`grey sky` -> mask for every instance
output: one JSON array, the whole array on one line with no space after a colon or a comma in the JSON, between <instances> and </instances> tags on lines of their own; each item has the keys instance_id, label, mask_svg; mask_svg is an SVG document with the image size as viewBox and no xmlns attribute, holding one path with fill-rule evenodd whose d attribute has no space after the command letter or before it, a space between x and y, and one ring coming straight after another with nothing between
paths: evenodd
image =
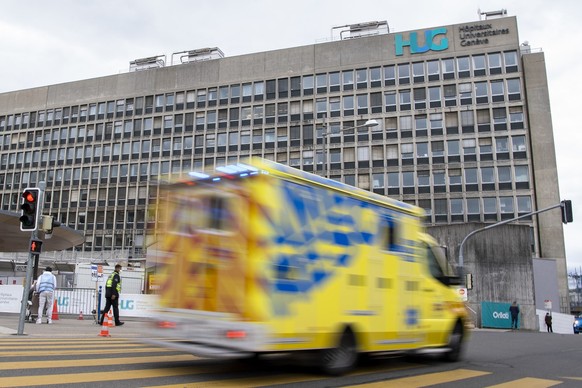
<instances>
[{"instance_id":1,"label":"grey sky","mask_svg":"<svg viewBox=\"0 0 582 388\"><path fill-rule=\"evenodd\" d=\"M331 27L370 21L388 21L391 32L413 30L478 20L478 10L491 11L506 8L509 16L517 16L521 42L528 41L533 49L541 49L545 53L558 165L561 198L573 200L574 223L564 226L568 267L582 270L582 175L580 171L582 135L576 117L580 109L576 92L582 70L582 32L579 27L582 3L576 0L559 0L552 2L537 0L501 1L448 0L439 2L415 0L400 2L388 1L302 0L288 1L264 0L164 1L142 0L106 0L102 1L58 0L48 1L30 0L26 2L4 2L0 16L0 51L4 59L0 63L0 93L5 92L126 72L132 59L165 54L170 62L171 53L207 47L218 47L228 56L313 44L330 39Z\"/></svg>"}]
</instances>

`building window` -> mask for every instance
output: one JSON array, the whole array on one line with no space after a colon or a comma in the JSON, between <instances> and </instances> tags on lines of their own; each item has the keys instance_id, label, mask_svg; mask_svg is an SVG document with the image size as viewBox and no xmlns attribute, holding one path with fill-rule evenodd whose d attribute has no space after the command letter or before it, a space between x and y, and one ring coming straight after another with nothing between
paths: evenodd
<instances>
[{"instance_id":1,"label":"building window","mask_svg":"<svg viewBox=\"0 0 582 388\"><path fill-rule=\"evenodd\" d=\"M509 108L509 113L511 129L523 129L524 127L524 121L523 108L519 106L512 106L510 107Z\"/></svg>"},{"instance_id":2,"label":"building window","mask_svg":"<svg viewBox=\"0 0 582 388\"><path fill-rule=\"evenodd\" d=\"M303 94L306 95L311 95L313 94L314 84L314 76L310 75L308 76L304 76L303 79Z\"/></svg>"},{"instance_id":3,"label":"building window","mask_svg":"<svg viewBox=\"0 0 582 388\"><path fill-rule=\"evenodd\" d=\"M399 85L411 84L410 83L410 65L411 64L408 63L404 64L400 64L397 66L398 76L398 81Z\"/></svg>"},{"instance_id":4,"label":"building window","mask_svg":"<svg viewBox=\"0 0 582 388\"><path fill-rule=\"evenodd\" d=\"M417 179L419 188L422 187L426 187L430 186L430 174L428 170L424 170L422 171L418 171L417 174Z\"/></svg>"},{"instance_id":5,"label":"building window","mask_svg":"<svg viewBox=\"0 0 582 388\"><path fill-rule=\"evenodd\" d=\"M395 68L394 64L389 66L385 66L384 69L384 85L387 86L391 86L395 85Z\"/></svg>"},{"instance_id":6,"label":"building window","mask_svg":"<svg viewBox=\"0 0 582 388\"><path fill-rule=\"evenodd\" d=\"M370 86L373 87L377 87L381 86L381 70L380 66L375 68L371 68L369 71Z\"/></svg>"},{"instance_id":7,"label":"building window","mask_svg":"<svg viewBox=\"0 0 582 388\"><path fill-rule=\"evenodd\" d=\"M529 170L527 165L518 165L514 167L515 182L529 182Z\"/></svg>"},{"instance_id":8,"label":"building window","mask_svg":"<svg viewBox=\"0 0 582 388\"><path fill-rule=\"evenodd\" d=\"M487 55L489 70L489 74L491 75L500 74L502 73L501 64L501 54L499 53L492 53Z\"/></svg>"},{"instance_id":9,"label":"building window","mask_svg":"<svg viewBox=\"0 0 582 388\"><path fill-rule=\"evenodd\" d=\"M440 65L438 60L427 61L427 66L428 80L431 81L438 81L440 78Z\"/></svg>"},{"instance_id":10,"label":"building window","mask_svg":"<svg viewBox=\"0 0 582 388\"><path fill-rule=\"evenodd\" d=\"M439 157L444 156L444 142L442 141L432 141L431 144L431 148L432 156L435 157Z\"/></svg>"},{"instance_id":11,"label":"building window","mask_svg":"<svg viewBox=\"0 0 582 388\"><path fill-rule=\"evenodd\" d=\"M415 62L417 63L413 63L412 67L413 71L413 81L416 83L420 83L425 81L425 77L424 62Z\"/></svg>"},{"instance_id":12,"label":"building window","mask_svg":"<svg viewBox=\"0 0 582 388\"><path fill-rule=\"evenodd\" d=\"M525 152L526 150L526 140L524 135L521 135L517 136L512 136L512 150L515 152Z\"/></svg>"},{"instance_id":13,"label":"building window","mask_svg":"<svg viewBox=\"0 0 582 388\"><path fill-rule=\"evenodd\" d=\"M483 209L485 214L496 214L497 212L497 202L495 197L484 197L483 200Z\"/></svg>"},{"instance_id":14,"label":"building window","mask_svg":"<svg viewBox=\"0 0 582 388\"><path fill-rule=\"evenodd\" d=\"M517 72L518 70L518 59L517 52L515 51L507 51L509 52L504 52L505 68L505 72L508 73Z\"/></svg>"},{"instance_id":15,"label":"building window","mask_svg":"<svg viewBox=\"0 0 582 388\"><path fill-rule=\"evenodd\" d=\"M434 170L433 173L433 185L436 186L445 186L446 184L446 178L445 171L443 170Z\"/></svg>"},{"instance_id":16,"label":"building window","mask_svg":"<svg viewBox=\"0 0 582 388\"><path fill-rule=\"evenodd\" d=\"M507 115L505 107L502 107L498 108L493 108L492 113L493 113L493 117L494 129L499 131L500 130L506 130L507 128Z\"/></svg>"},{"instance_id":17,"label":"building window","mask_svg":"<svg viewBox=\"0 0 582 388\"><path fill-rule=\"evenodd\" d=\"M468 198L466 199L467 209L467 213L470 214L475 215L479 215L480 213L480 203L479 198Z\"/></svg>"},{"instance_id":18,"label":"building window","mask_svg":"<svg viewBox=\"0 0 582 388\"><path fill-rule=\"evenodd\" d=\"M358 89L367 88L368 86L368 70L366 69L360 69L356 70L356 84Z\"/></svg>"},{"instance_id":19,"label":"building window","mask_svg":"<svg viewBox=\"0 0 582 388\"><path fill-rule=\"evenodd\" d=\"M510 213L512 217L513 216L514 210L514 204L513 197L511 196L503 196L499 198L500 210L502 214L506 214Z\"/></svg>"},{"instance_id":20,"label":"building window","mask_svg":"<svg viewBox=\"0 0 582 388\"><path fill-rule=\"evenodd\" d=\"M464 214L463 198L452 198L450 201L451 214L454 215L460 215Z\"/></svg>"},{"instance_id":21,"label":"building window","mask_svg":"<svg viewBox=\"0 0 582 388\"><path fill-rule=\"evenodd\" d=\"M451 58L442 60L442 65L443 79L447 80L448 79L454 79L455 77L455 72L454 59Z\"/></svg>"},{"instance_id":22,"label":"building window","mask_svg":"<svg viewBox=\"0 0 582 388\"><path fill-rule=\"evenodd\" d=\"M394 92L386 92L384 96L385 98L385 108L386 112L394 112L397 110L396 107L396 93Z\"/></svg>"},{"instance_id":23,"label":"building window","mask_svg":"<svg viewBox=\"0 0 582 388\"><path fill-rule=\"evenodd\" d=\"M372 174L373 186L374 189L384 188L384 174L382 173Z\"/></svg>"},{"instance_id":24,"label":"building window","mask_svg":"<svg viewBox=\"0 0 582 388\"><path fill-rule=\"evenodd\" d=\"M531 196L517 196L517 209L518 213L522 214L526 214L532 212L531 200Z\"/></svg>"},{"instance_id":25,"label":"building window","mask_svg":"<svg viewBox=\"0 0 582 388\"><path fill-rule=\"evenodd\" d=\"M427 158L428 156L428 143L426 142L420 142L416 144L417 152L417 157L420 158Z\"/></svg>"},{"instance_id":26,"label":"building window","mask_svg":"<svg viewBox=\"0 0 582 388\"><path fill-rule=\"evenodd\" d=\"M468 57L458 57L457 60L458 77L461 78L466 78L470 77L471 73L470 72L470 58Z\"/></svg>"},{"instance_id":27,"label":"building window","mask_svg":"<svg viewBox=\"0 0 582 388\"><path fill-rule=\"evenodd\" d=\"M343 71L342 74L342 81L343 89L344 91L353 90L354 81L354 77L353 72L352 70L348 71Z\"/></svg>"},{"instance_id":28,"label":"building window","mask_svg":"<svg viewBox=\"0 0 582 388\"><path fill-rule=\"evenodd\" d=\"M486 64L485 55L475 55L472 57L473 65L473 72L474 76L481 76L486 75Z\"/></svg>"},{"instance_id":29,"label":"building window","mask_svg":"<svg viewBox=\"0 0 582 388\"><path fill-rule=\"evenodd\" d=\"M410 90L401 90L399 93L400 111L409 111L411 108L411 94Z\"/></svg>"},{"instance_id":30,"label":"building window","mask_svg":"<svg viewBox=\"0 0 582 388\"><path fill-rule=\"evenodd\" d=\"M521 84L519 79L515 78L516 79L508 79L507 82L507 87L508 97L509 101L516 101L521 99Z\"/></svg>"},{"instance_id":31,"label":"building window","mask_svg":"<svg viewBox=\"0 0 582 388\"><path fill-rule=\"evenodd\" d=\"M441 88L438 86L434 87L429 87L429 104L430 108L442 107L441 106Z\"/></svg>"}]
</instances>

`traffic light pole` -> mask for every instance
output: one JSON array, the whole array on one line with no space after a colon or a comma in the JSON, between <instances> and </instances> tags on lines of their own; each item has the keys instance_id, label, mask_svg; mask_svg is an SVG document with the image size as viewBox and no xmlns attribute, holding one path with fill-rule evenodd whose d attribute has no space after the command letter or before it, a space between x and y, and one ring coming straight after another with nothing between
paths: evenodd
<instances>
[{"instance_id":1,"label":"traffic light pole","mask_svg":"<svg viewBox=\"0 0 582 388\"><path fill-rule=\"evenodd\" d=\"M564 207L564 202L566 201L562 201L555 205L536 211L525 214L521 216L510 219L492 224L480 229L475 230L466 235L462 241L459 248L458 273L462 283L465 284L464 271L464 256L463 249L466 242L470 237L476 234L499 226L504 225L517 220L551 210L560 207Z\"/></svg>"},{"instance_id":2,"label":"traffic light pole","mask_svg":"<svg viewBox=\"0 0 582 388\"><path fill-rule=\"evenodd\" d=\"M22 300L18 326L17 335L24 335L24 326L26 319L26 311L28 303L28 297L30 290L32 282L33 269L35 260L36 253L33 253L30 248L33 242L38 239L37 234L37 229L31 232L31 236L29 242L29 253L27 263L26 276ZM41 212L44 205L44 193L46 186L45 182L39 182L40 193L38 206L40 206ZM36 221L38 222L38 218Z\"/></svg>"}]
</instances>

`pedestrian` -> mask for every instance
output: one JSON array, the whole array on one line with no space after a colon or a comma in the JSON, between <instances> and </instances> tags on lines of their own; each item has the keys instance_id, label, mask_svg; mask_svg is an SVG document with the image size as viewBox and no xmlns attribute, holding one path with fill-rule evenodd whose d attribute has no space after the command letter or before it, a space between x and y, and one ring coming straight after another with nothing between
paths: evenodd
<instances>
[{"instance_id":1,"label":"pedestrian","mask_svg":"<svg viewBox=\"0 0 582 388\"><path fill-rule=\"evenodd\" d=\"M113 308L113 313L115 322L115 326L120 326L124 324L124 322L121 322L119 318L119 306L118 308L119 295L121 291L121 279L120 274L122 266L119 264L117 264L113 273L109 277L106 283L106 294L105 292L106 304L103 310L99 324L102 325L106 315L111 308Z\"/></svg>"},{"instance_id":2,"label":"pedestrian","mask_svg":"<svg viewBox=\"0 0 582 388\"><path fill-rule=\"evenodd\" d=\"M39 303L36 324L41 324L44 310L46 305L47 324L52 324L52 315L54 300L54 292L57 285L57 281L55 276L52 272L52 268L48 265L43 273L37 278L35 289L39 296Z\"/></svg>"},{"instance_id":3,"label":"pedestrian","mask_svg":"<svg viewBox=\"0 0 582 388\"><path fill-rule=\"evenodd\" d=\"M511 328L514 329L518 329L518 318L520 310L518 306L516 301L514 301L512 305L511 305L509 309L511 316Z\"/></svg>"},{"instance_id":4,"label":"pedestrian","mask_svg":"<svg viewBox=\"0 0 582 388\"><path fill-rule=\"evenodd\" d=\"M549 312L547 312L545 318L545 323L547 327L547 332L552 333L553 333L552 322L552 317Z\"/></svg>"}]
</instances>

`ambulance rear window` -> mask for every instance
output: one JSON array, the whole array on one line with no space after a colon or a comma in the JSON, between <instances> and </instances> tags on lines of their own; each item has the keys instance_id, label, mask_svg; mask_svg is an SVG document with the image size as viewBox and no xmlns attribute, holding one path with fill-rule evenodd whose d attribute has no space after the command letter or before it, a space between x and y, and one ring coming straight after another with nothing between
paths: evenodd
<instances>
[{"instance_id":1,"label":"ambulance rear window","mask_svg":"<svg viewBox=\"0 0 582 388\"><path fill-rule=\"evenodd\" d=\"M232 218L228 208L228 202L227 198L222 197L218 196L213 196L208 198L207 207L208 205L208 222L207 227L211 229L220 230L229 230Z\"/></svg>"}]
</instances>

